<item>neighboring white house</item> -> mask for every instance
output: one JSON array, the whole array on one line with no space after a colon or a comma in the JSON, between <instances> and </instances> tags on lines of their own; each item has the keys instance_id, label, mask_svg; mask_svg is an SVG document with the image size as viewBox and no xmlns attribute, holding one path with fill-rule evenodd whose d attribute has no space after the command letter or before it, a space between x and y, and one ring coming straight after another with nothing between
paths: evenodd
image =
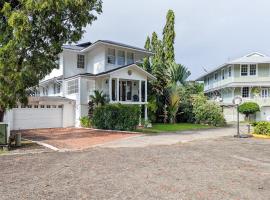
<instances>
[{"instance_id":1,"label":"neighboring white house","mask_svg":"<svg viewBox=\"0 0 270 200\"><path fill-rule=\"evenodd\" d=\"M270 57L260 53L252 53L242 57L228 62L198 78L197 81L204 81L204 93L211 98L209 99L215 100L220 103L223 107L224 114L227 121L236 121L236 110L232 103L234 97L239 96L243 98L243 102L252 101L258 103L261 108L261 112L256 113L256 120L270 120L270 97L269 93L270 85Z\"/></svg>"},{"instance_id":2,"label":"neighboring white house","mask_svg":"<svg viewBox=\"0 0 270 200\"><path fill-rule=\"evenodd\" d=\"M47 128L80 126L79 118L88 114L88 108L89 96L96 90L102 91L108 95L110 103L135 104L144 106L146 120L147 118L147 82L156 78L135 64L137 62L148 56L153 54L147 50L128 45L106 40L99 40L94 43L86 43L75 45L67 45L63 46L63 51L59 56L59 68L54 70L40 82L38 87L33 90L33 97L29 97L29 105L25 106L19 105L15 108L9 111L4 119L9 122L11 130L39 128Z\"/></svg>"}]
</instances>

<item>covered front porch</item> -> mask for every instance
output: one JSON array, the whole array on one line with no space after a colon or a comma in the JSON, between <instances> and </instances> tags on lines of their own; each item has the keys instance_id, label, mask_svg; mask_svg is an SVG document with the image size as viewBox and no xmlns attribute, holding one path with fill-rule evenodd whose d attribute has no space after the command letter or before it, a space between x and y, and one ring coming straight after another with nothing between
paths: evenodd
<instances>
[{"instance_id":1,"label":"covered front porch","mask_svg":"<svg viewBox=\"0 0 270 200\"><path fill-rule=\"evenodd\" d=\"M109 76L107 77L103 77L99 79L96 79L96 89L100 90L101 91L107 96L109 102L112 103L119 103L124 104L139 105L143 107L144 109L144 119L146 120L148 119L147 106L147 79L139 79L141 80L129 79L115 77Z\"/></svg>"}]
</instances>

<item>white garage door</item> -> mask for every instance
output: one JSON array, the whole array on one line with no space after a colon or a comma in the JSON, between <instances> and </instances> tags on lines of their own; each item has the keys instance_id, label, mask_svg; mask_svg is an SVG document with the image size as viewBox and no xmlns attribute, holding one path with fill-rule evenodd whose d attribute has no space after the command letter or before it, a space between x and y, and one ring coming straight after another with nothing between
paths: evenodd
<instances>
[{"instance_id":1,"label":"white garage door","mask_svg":"<svg viewBox=\"0 0 270 200\"><path fill-rule=\"evenodd\" d=\"M32 107L33 108L14 108L13 111L13 128L14 130L25 129L46 128L55 128L62 127L62 116L63 110L62 112L62 107L51 107L47 108L45 105L44 108L39 108L41 107L36 108Z\"/></svg>"}]
</instances>

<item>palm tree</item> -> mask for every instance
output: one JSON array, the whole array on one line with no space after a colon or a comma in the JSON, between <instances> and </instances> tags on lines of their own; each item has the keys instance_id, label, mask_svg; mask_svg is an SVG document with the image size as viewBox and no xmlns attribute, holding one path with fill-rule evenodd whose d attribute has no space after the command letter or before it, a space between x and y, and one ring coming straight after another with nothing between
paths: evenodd
<instances>
[{"instance_id":1,"label":"palm tree","mask_svg":"<svg viewBox=\"0 0 270 200\"><path fill-rule=\"evenodd\" d=\"M174 62L173 62L169 64L168 69L168 74L169 80L171 84L175 84L179 85L180 84L185 85L186 81L191 74L191 72L184 66L180 64L178 64Z\"/></svg>"},{"instance_id":2,"label":"palm tree","mask_svg":"<svg viewBox=\"0 0 270 200\"><path fill-rule=\"evenodd\" d=\"M90 98L93 103L97 106L101 106L106 104L107 102L107 95L103 94L103 91L94 90L94 95L90 95Z\"/></svg>"},{"instance_id":3,"label":"palm tree","mask_svg":"<svg viewBox=\"0 0 270 200\"><path fill-rule=\"evenodd\" d=\"M180 103L181 98L180 100L179 90L179 86L175 84L171 84L166 90L165 95L166 102L168 110L169 115L170 123L174 123L176 122L176 118Z\"/></svg>"}]
</instances>

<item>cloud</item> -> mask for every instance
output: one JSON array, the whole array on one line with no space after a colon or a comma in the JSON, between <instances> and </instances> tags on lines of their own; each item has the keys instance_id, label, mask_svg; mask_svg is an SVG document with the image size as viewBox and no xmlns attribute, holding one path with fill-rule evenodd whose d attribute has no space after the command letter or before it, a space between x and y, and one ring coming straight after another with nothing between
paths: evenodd
<instances>
[{"instance_id":1,"label":"cloud","mask_svg":"<svg viewBox=\"0 0 270 200\"><path fill-rule=\"evenodd\" d=\"M162 30L165 23L166 13L168 9L173 9L176 16L176 38L175 45L177 62L181 63L187 66L192 73L191 80L203 74L203 67L209 70L227 61L227 60L247 54L253 51L258 51L266 54L270 53L270 42L269 38L270 32L270 14L269 10L270 4L270 0L187 0L138 0L134 1L128 0L103 0L103 12L93 24L92 26L86 28L86 33L82 41L94 41L100 39L108 39L142 47L144 46L146 36L155 31L161 36Z\"/></svg>"}]
</instances>

